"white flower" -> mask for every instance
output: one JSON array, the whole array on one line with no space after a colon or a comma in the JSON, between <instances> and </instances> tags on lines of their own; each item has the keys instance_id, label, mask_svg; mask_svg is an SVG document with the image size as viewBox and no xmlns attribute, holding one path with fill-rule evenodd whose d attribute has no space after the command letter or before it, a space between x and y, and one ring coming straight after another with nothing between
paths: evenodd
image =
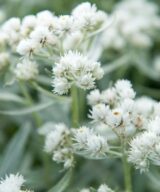
<instances>
[{"instance_id":1,"label":"white flower","mask_svg":"<svg viewBox=\"0 0 160 192\"><path fill-rule=\"evenodd\" d=\"M91 91L89 95L87 95L87 98L89 105L93 106L96 105L101 102L101 95L99 90L98 89L94 89L96 90Z\"/></svg>"},{"instance_id":2,"label":"white flower","mask_svg":"<svg viewBox=\"0 0 160 192\"><path fill-rule=\"evenodd\" d=\"M152 99L148 97L141 97L137 99L136 98L134 106L137 113L141 114L146 117L149 117L153 111L154 109L155 104L156 102Z\"/></svg>"},{"instance_id":3,"label":"white flower","mask_svg":"<svg viewBox=\"0 0 160 192\"><path fill-rule=\"evenodd\" d=\"M160 18L158 14L158 10L156 4L152 2L145 0L137 0L130 2L129 0L125 0L120 2L115 6L111 15L111 18L116 15L116 20L110 28L106 30L102 38L102 43L104 47L112 49L116 49L120 51L122 51L122 49L127 49L128 45L135 48L147 48L152 46L157 33L158 30L159 32L160 26ZM145 12L140 11L144 8Z\"/></svg>"},{"instance_id":4,"label":"white flower","mask_svg":"<svg viewBox=\"0 0 160 192\"><path fill-rule=\"evenodd\" d=\"M53 88L54 86L54 90L52 90L56 93L60 94L60 95L68 93L68 91L71 87L71 85L68 81L67 79L63 78L54 78L53 82L52 83Z\"/></svg>"},{"instance_id":5,"label":"white flower","mask_svg":"<svg viewBox=\"0 0 160 192\"><path fill-rule=\"evenodd\" d=\"M31 32L30 37L30 38L38 44L41 44L42 48L44 46L51 45L52 45L52 46L57 44L57 37L50 31L49 30L47 27L38 27L33 31Z\"/></svg>"},{"instance_id":6,"label":"white flower","mask_svg":"<svg viewBox=\"0 0 160 192\"><path fill-rule=\"evenodd\" d=\"M17 64L15 71L14 70L17 79L24 80L31 80L36 78L38 74L38 71L37 64L27 59L24 59L22 62Z\"/></svg>"},{"instance_id":7,"label":"white flower","mask_svg":"<svg viewBox=\"0 0 160 192\"><path fill-rule=\"evenodd\" d=\"M70 34L76 31L77 29L75 25L75 22L73 17L68 15L62 15L64 16L60 16L57 20L56 24L55 33L56 33L61 36L68 34Z\"/></svg>"},{"instance_id":8,"label":"white flower","mask_svg":"<svg viewBox=\"0 0 160 192\"><path fill-rule=\"evenodd\" d=\"M26 56L30 56L35 53L36 53L36 52L39 47L39 46L36 41L35 41L31 39L24 39L22 40L21 40L17 47L17 52L21 55Z\"/></svg>"},{"instance_id":9,"label":"white flower","mask_svg":"<svg viewBox=\"0 0 160 192\"><path fill-rule=\"evenodd\" d=\"M52 131L47 134L45 141L45 147L44 147L46 152L50 153L54 151L58 145L63 139L63 135L67 133L68 133L68 128L63 124L59 124L55 125L55 130Z\"/></svg>"},{"instance_id":10,"label":"white flower","mask_svg":"<svg viewBox=\"0 0 160 192\"><path fill-rule=\"evenodd\" d=\"M76 143L73 145L75 149L75 153L77 153L86 156L90 158L103 158L106 154L108 150L108 144L106 138L103 137L95 133L94 132L93 130L88 128L89 127L82 127L77 130L77 129L73 131L73 141Z\"/></svg>"},{"instance_id":11,"label":"white flower","mask_svg":"<svg viewBox=\"0 0 160 192\"><path fill-rule=\"evenodd\" d=\"M37 26L44 26L49 28L47 29L53 30L55 27L55 23L57 18L53 15L53 13L47 10L46 10L39 12L37 15Z\"/></svg>"},{"instance_id":12,"label":"white flower","mask_svg":"<svg viewBox=\"0 0 160 192\"><path fill-rule=\"evenodd\" d=\"M102 102L107 104L112 105L117 101L117 96L115 88L111 87L113 88L110 88L102 92L101 96L102 100Z\"/></svg>"},{"instance_id":13,"label":"white flower","mask_svg":"<svg viewBox=\"0 0 160 192\"><path fill-rule=\"evenodd\" d=\"M152 120L150 121L148 125L147 130L155 133L156 134L160 135L160 117L158 116L157 116Z\"/></svg>"},{"instance_id":14,"label":"white flower","mask_svg":"<svg viewBox=\"0 0 160 192\"><path fill-rule=\"evenodd\" d=\"M101 122L105 124L107 124L107 117L110 111L109 112L109 107L104 104L98 104L94 106L93 107L91 111L91 114L89 116L92 120L93 118L93 121L97 122Z\"/></svg>"},{"instance_id":15,"label":"white flower","mask_svg":"<svg viewBox=\"0 0 160 192\"><path fill-rule=\"evenodd\" d=\"M132 83L131 85L130 81L126 80L118 80L115 85L115 88L117 93L120 97L124 99L124 98L128 98L133 99L135 97L135 93L132 87Z\"/></svg>"},{"instance_id":16,"label":"white flower","mask_svg":"<svg viewBox=\"0 0 160 192\"><path fill-rule=\"evenodd\" d=\"M90 89L94 87L95 85L95 78L91 75L93 74L87 73L89 74L85 74L80 76L76 78L76 83L77 87L79 87L85 90L86 89Z\"/></svg>"},{"instance_id":17,"label":"white flower","mask_svg":"<svg viewBox=\"0 0 160 192\"><path fill-rule=\"evenodd\" d=\"M9 33L13 32L11 31L18 32L20 29L20 19L18 18L14 18L14 17L10 19L5 22L2 27L2 30L9 34Z\"/></svg>"},{"instance_id":18,"label":"white flower","mask_svg":"<svg viewBox=\"0 0 160 192\"><path fill-rule=\"evenodd\" d=\"M112 192L114 191L105 184L103 184L101 185L100 186L97 191L98 192Z\"/></svg>"},{"instance_id":19,"label":"white flower","mask_svg":"<svg viewBox=\"0 0 160 192\"><path fill-rule=\"evenodd\" d=\"M16 47L16 45L20 39L20 33L19 35L20 29L20 19L18 18L12 18L10 19L3 24L2 28L2 32L4 32L6 34L7 40L9 44L10 45L14 47L15 45Z\"/></svg>"},{"instance_id":20,"label":"white flower","mask_svg":"<svg viewBox=\"0 0 160 192\"><path fill-rule=\"evenodd\" d=\"M102 27L106 20L107 16L103 11L97 11L96 5L92 5L88 2L84 2L86 3L82 3L75 8L72 13L72 14L76 19L79 26L81 30L92 31L97 30Z\"/></svg>"},{"instance_id":21,"label":"white flower","mask_svg":"<svg viewBox=\"0 0 160 192\"><path fill-rule=\"evenodd\" d=\"M17 175L10 174L8 177L7 175L3 181L3 178L0 182L0 192L20 192L20 190L22 186L25 181L22 175L16 174Z\"/></svg>"},{"instance_id":22,"label":"white flower","mask_svg":"<svg viewBox=\"0 0 160 192\"><path fill-rule=\"evenodd\" d=\"M24 37L30 34L31 31L34 30L35 26L36 28L37 21L36 17L33 15L30 15L26 16L23 18L20 31L21 33Z\"/></svg>"},{"instance_id":23,"label":"white flower","mask_svg":"<svg viewBox=\"0 0 160 192\"><path fill-rule=\"evenodd\" d=\"M54 90L59 94L63 94L67 92L68 92L69 88L74 84L83 89L89 89L93 88L95 84L95 80L101 78L102 76L97 77L95 74L95 70L97 69L98 71L101 70L100 64L97 62L91 60L85 56L77 52L74 52L70 51L61 57L59 61L53 69L54 78L53 83ZM60 86L60 90L59 88Z\"/></svg>"},{"instance_id":24,"label":"white flower","mask_svg":"<svg viewBox=\"0 0 160 192\"><path fill-rule=\"evenodd\" d=\"M138 135L131 141L130 146L131 147L129 153L129 159L128 157L129 162L133 163L138 170L139 168L141 172L142 172L148 169L150 161L148 160L151 160L155 151L155 148L158 143L159 145L160 139L160 137L156 134L155 133L150 131L147 131Z\"/></svg>"}]
</instances>

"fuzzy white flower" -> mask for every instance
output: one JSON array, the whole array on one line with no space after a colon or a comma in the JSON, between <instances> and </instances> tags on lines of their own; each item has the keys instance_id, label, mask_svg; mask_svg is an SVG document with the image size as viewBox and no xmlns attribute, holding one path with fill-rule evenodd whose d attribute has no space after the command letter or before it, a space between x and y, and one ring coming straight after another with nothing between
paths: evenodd
<instances>
[{"instance_id":1,"label":"fuzzy white flower","mask_svg":"<svg viewBox=\"0 0 160 192\"><path fill-rule=\"evenodd\" d=\"M117 101L117 96L116 91L114 87L110 88L102 92L101 97L102 98L102 102L107 104L112 105Z\"/></svg>"},{"instance_id":2,"label":"fuzzy white flower","mask_svg":"<svg viewBox=\"0 0 160 192\"><path fill-rule=\"evenodd\" d=\"M60 94L60 95L68 93L68 91L71 87L71 86L67 79L63 78L54 78L53 82L52 83L53 88L54 86L54 90L52 90L56 93Z\"/></svg>"},{"instance_id":3,"label":"fuzzy white flower","mask_svg":"<svg viewBox=\"0 0 160 192\"><path fill-rule=\"evenodd\" d=\"M39 12L37 15L37 26L44 26L51 30L53 30L55 27L55 23L57 18L55 17L53 13L47 10L46 10Z\"/></svg>"},{"instance_id":4,"label":"fuzzy white flower","mask_svg":"<svg viewBox=\"0 0 160 192\"><path fill-rule=\"evenodd\" d=\"M10 45L14 47L16 46L20 39L20 33L19 35L20 29L20 19L18 18L12 18L10 19L3 24L2 28L2 32L6 34L7 40L9 44Z\"/></svg>"},{"instance_id":5,"label":"fuzzy white flower","mask_svg":"<svg viewBox=\"0 0 160 192\"><path fill-rule=\"evenodd\" d=\"M42 27L44 26L40 27L41 26L37 27L34 31L31 32L30 37L32 40L38 44L40 44L43 48L43 46L52 45L52 46L57 44L57 37L50 31L49 30L47 27Z\"/></svg>"},{"instance_id":6,"label":"fuzzy white flower","mask_svg":"<svg viewBox=\"0 0 160 192\"><path fill-rule=\"evenodd\" d=\"M101 70L100 64L97 62L93 61L89 59L85 56L77 52L74 52L70 51L61 57L59 61L53 69L54 78L53 83L54 91L58 93L59 94L67 93L67 92L72 85L74 84L83 89L89 89L93 88L95 84L95 80L98 79L102 78L102 74L99 75L101 76L97 76L95 73L96 69L97 71ZM64 91L63 89L64 87Z\"/></svg>"},{"instance_id":7,"label":"fuzzy white flower","mask_svg":"<svg viewBox=\"0 0 160 192\"><path fill-rule=\"evenodd\" d=\"M56 22L55 33L56 33L61 36L63 36L67 34L70 34L76 31L77 31L77 29L75 25L75 21L73 17L74 16L66 15L62 15L64 16L60 16L57 20Z\"/></svg>"},{"instance_id":8,"label":"fuzzy white flower","mask_svg":"<svg viewBox=\"0 0 160 192\"><path fill-rule=\"evenodd\" d=\"M94 89L96 90L91 91L89 95L87 95L87 97L89 105L94 106L92 105L96 105L101 102L101 95L99 90L98 89Z\"/></svg>"},{"instance_id":9,"label":"fuzzy white flower","mask_svg":"<svg viewBox=\"0 0 160 192\"><path fill-rule=\"evenodd\" d=\"M82 127L77 130L74 130L73 133L73 139L75 143L74 145L73 145L75 149L75 153L76 153L92 158L103 158L106 154L109 148L108 145L106 138L103 137L95 133L93 130L86 127Z\"/></svg>"},{"instance_id":10,"label":"fuzzy white flower","mask_svg":"<svg viewBox=\"0 0 160 192\"><path fill-rule=\"evenodd\" d=\"M24 36L25 37L29 35L32 30L34 30L37 24L37 21L36 16L32 15L27 15L29 16L26 16L23 18L20 31L23 37Z\"/></svg>"},{"instance_id":11,"label":"fuzzy white flower","mask_svg":"<svg viewBox=\"0 0 160 192\"><path fill-rule=\"evenodd\" d=\"M139 168L141 172L146 171L148 168L151 160L153 156L153 154L155 150L156 145L159 144L160 140L160 137L156 134L155 133L150 131L147 131L138 135L131 141L130 146L131 147L129 153L129 159L128 157L129 162L133 163L138 170Z\"/></svg>"},{"instance_id":12,"label":"fuzzy white flower","mask_svg":"<svg viewBox=\"0 0 160 192\"><path fill-rule=\"evenodd\" d=\"M67 133L68 132L68 128L63 124L59 124L55 125L55 130L48 133L46 137L45 143L45 147L44 147L46 152L50 153L54 151L58 145L63 139L63 135Z\"/></svg>"},{"instance_id":13,"label":"fuzzy white flower","mask_svg":"<svg viewBox=\"0 0 160 192\"><path fill-rule=\"evenodd\" d=\"M115 192L105 184L104 184L100 185L100 186L97 191L98 192Z\"/></svg>"},{"instance_id":14,"label":"fuzzy white flower","mask_svg":"<svg viewBox=\"0 0 160 192\"><path fill-rule=\"evenodd\" d=\"M39 44L37 44L37 42L31 39L24 39L22 40L21 40L17 47L17 51L20 55L25 56L31 56L32 54L36 53L37 49L39 48Z\"/></svg>"},{"instance_id":15,"label":"fuzzy white flower","mask_svg":"<svg viewBox=\"0 0 160 192\"><path fill-rule=\"evenodd\" d=\"M22 62L17 64L14 73L15 71L16 78L20 80L31 80L36 78L38 74L38 68L36 63L31 61L27 59L24 59Z\"/></svg>"},{"instance_id":16,"label":"fuzzy white flower","mask_svg":"<svg viewBox=\"0 0 160 192\"><path fill-rule=\"evenodd\" d=\"M86 2L79 5L73 10L72 14L76 19L79 24L80 29L85 31L93 31L97 30L102 27L106 20L107 16L103 11L97 11L96 5L92 5L88 2Z\"/></svg>"},{"instance_id":17,"label":"fuzzy white flower","mask_svg":"<svg viewBox=\"0 0 160 192\"><path fill-rule=\"evenodd\" d=\"M129 0L125 0L119 3L114 7L112 15L115 16L116 14L116 20L110 28L109 30L107 29L102 38L102 43L106 48L111 49L116 49L120 51L126 48L127 50L128 45L134 47L143 48L147 48L152 46L157 32L160 28L160 24L158 24L160 20L160 18L158 14L158 10L156 4L153 3L146 0L135 0L131 2ZM144 8L145 12L140 11Z\"/></svg>"},{"instance_id":18,"label":"fuzzy white flower","mask_svg":"<svg viewBox=\"0 0 160 192\"><path fill-rule=\"evenodd\" d=\"M115 88L118 95L122 98L128 98L133 99L135 97L135 93L132 87L132 83L131 85L130 81L126 80L118 80L115 85Z\"/></svg>"},{"instance_id":19,"label":"fuzzy white flower","mask_svg":"<svg viewBox=\"0 0 160 192\"><path fill-rule=\"evenodd\" d=\"M16 174L17 175L10 174L10 175L5 177L5 179L2 179L0 182L0 192L20 192L22 186L25 181L22 175Z\"/></svg>"},{"instance_id":20,"label":"fuzzy white flower","mask_svg":"<svg viewBox=\"0 0 160 192\"><path fill-rule=\"evenodd\" d=\"M90 114L89 116L92 120L93 118L93 121L97 122L101 122L105 124L107 124L107 117L110 111L109 112L109 107L104 104L100 104L93 106L91 112L90 110Z\"/></svg>"}]
</instances>

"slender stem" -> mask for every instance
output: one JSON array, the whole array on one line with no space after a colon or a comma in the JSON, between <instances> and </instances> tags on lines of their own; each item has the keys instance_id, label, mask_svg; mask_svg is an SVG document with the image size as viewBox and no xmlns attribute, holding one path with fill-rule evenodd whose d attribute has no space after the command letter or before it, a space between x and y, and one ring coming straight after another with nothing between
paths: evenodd
<instances>
[{"instance_id":1,"label":"slender stem","mask_svg":"<svg viewBox=\"0 0 160 192\"><path fill-rule=\"evenodd\" d=\"M125 147L126 149L125 145L126 146L124 142L122 144L122 150L123 156L122 154L122 159L124 174L125 191L126 192L132 192L132 188L131 177L131 173L130 166L127 160L126 150Z\"/></svg>"},{"instance_id":2,"label":"slender stem","mask_svg":"<svg viewBox=\"0 0 160 192\"><path fill-rule=\"evenodd\" d=\"M26 99L27 101L27 105L32 106L33 105L33 101L29 93L28 92L28 91L25 85L22 81L19 81L19 85L22 92L22 93ZM33 112L35 113L32 113L34 119L37 127L39 127L41 124L41 120L37 113Z\"/></svg>"},{"instance_id":3,"label":"slender stem","mask_svg":"<svg viewBox=\"0 0 160 192\"><path fill-rule=\"evenodd\" d=\"M78 88L74 86L71 88L72 105L72 125L74 128L78 127L79 123L79 107L78 103L79 105L78 96Z\"/></svg>"}]
</instances>

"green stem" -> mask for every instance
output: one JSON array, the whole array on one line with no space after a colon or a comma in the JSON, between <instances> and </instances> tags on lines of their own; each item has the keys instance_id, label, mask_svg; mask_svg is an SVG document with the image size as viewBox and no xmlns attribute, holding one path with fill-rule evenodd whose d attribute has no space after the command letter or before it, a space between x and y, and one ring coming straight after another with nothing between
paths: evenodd
<instances>
[{"instance_id":1,"label":"green stem","mask_svg":"<svg viewBox=\"0 0 160 192\"><path fill-rule=\"evenodd\" d=\"M32 106L33 105L33 101L29 93L28 92L26 85L21 81L19 81L19 85L22 92L22 93L26 99L27 103L27 105ZM41 120L37 113L32 113L34 119L37 127L39 127L41 124Z\"/></svg>"},{"instance_id":2,"label":"green stem","mask_svg":"<svg viewBox=\"0 0 160 192\"><path fill-rule=\"evenodd\" d=\"M76 128L77 126L78 128L79 122L79 107L78 102L79 104L78 97L78 88L74 86L71 88L72 105L72 127Z\"/></svg>"},{"instance_id":3,"label":"green stem","mask_svg":"<svg viewBox=\"0 0 160 192\"><path fill-rule=\"evenodd\" d=\"M127 157L125 149L126 147L125 148L125 143L123 143L122 146L122 150L123 156L122 154L122 159L124 174L125 191L126 192L132 192L132 188L131 177L131 173L130 166L127 160Z\"/></svg>"}]
</instances>

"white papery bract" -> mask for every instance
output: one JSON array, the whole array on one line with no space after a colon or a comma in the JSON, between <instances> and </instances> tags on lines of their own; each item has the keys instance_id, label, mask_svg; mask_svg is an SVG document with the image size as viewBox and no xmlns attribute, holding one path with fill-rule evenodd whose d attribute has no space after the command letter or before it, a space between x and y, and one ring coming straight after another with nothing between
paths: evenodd
<instances>
[{"instance_id":1,"label":"white papery bract","mask_svg":"<svg viewBox=\"0 0 160 192\"><path fill-rule=\"evenodd\" d=\"M100 185L100 186L97 191L98 192L115 192L105 184L104 184Z\"/></svg>"},{"instance_id":2,"label":"white papery bract","mask_svg":"<svg viewBox=\"0 0 160 192\"><path fill-rule=\"evenodd\" d=\"M115 49L121 51L129 46L133 48L133 47L140 48L147 48L152 46L157 34L160 28L160 18L158 14L158 7L152 2L150 2L146 0L133 0L135 1L124 0L116 5L112 13L113 16L115 16L115 21L113 25L105 32L102 38L102 44L108 49ZM145 9L145 12L141 11Z\"/></svg>"},{"instance_id":3,"label":"white papery bract","mask_svg":"<svg viewBox=\"0 0 160 192\"><path fill-rule=\"evenodd\" d=\"M97 30L102 27L106 20L107 16L105 12L101 11L97 11L96 5L92 5L88 2L86 2L79 5L73 10L72 14L76 19L79 25L79 28L83 31L93 31Z\"/></svg>"},{"instance_id":4,"label":"white papery bract","mask_svg":"<svg viewBox=\"0 0 160 192\"><path fill-rule=\"evenodd\" d=\"M54 92L61 94L67 93L72 85L75 85L83 89L90 89L94 87L96 78L97 79L101 79L103 75L103 71L98 62L93 61L89 59L85 56L78 52L74 52L70 51L61 57L59 61L53 69L54 78L53 80L53 84Z\"/></svg>"},{"instance_id":5,"label":"white papery bract","mask_svg":"<svg viewBox=\"0 0 160 192\"><path fill-rule=\"evenodd\" d=\"M25 59L21 62L23 63L18 63L16 67L14 73L15 71L15 75L17 79L22 80L29 81L27 80L32 80L36 78L38 74L38 68L36 63L31 61L27 59Z\"/></svg>"},{"instance_id":6,"label":"white papery bract","mask_svg":"<svg viewBox=\"0 0 160 192\"><path fill-rule=\"evenodd\" d=\"M139 168L141 172L146 171L149 167L150 160L152 160L154 156L156 146L160 143L160 138L156 133L149 131L147 131L138 135L131 141L130 145L131 147L129 153L129 159L128 157L129 162L133 163L138 170Z\"/></svg>"},{"instance_id":7,"label":"white papery bract","mask_svg":"<svg viewBox=\"0 0 160 192\"><path fill-rule=\"evenodd\" d=\"M16 174L17 175L10 174L10 175L5 177L5 179L1 179L0 184L0 192L20 192L22 186L25 181L22 175Z\"/></svg>"},{"instance_id":8,"label":"white papery bract","mask_svg":"<svg viewBox=\"0 0 160 192\"><path fill-rule=\"evenodd\" d=\"M57 44L57 40L58 41L56 36L54 35L53 34L50 30L49 32L49 29L46 27L40 26L42 27L38 27L33 31L32 32L30 35L30 38L38 44L39 44L43 47L49 45L53 46Z\"/></svg>"},{"instance_id":9,"label":"white papery bract","mask_svg":"<svg viewBox=\"0 0 160 192\"><path fill-rule=\"evenodd\" d=\"M20 42L17 47L17 51L20 55L25 56L30 56L34 54L37 50L39 48L39 44L35 41L32 39L25 39L21 41Z\"/></svg>"},{"instance_id":10,"label":"white papery bract","mask_svg":"<svg viewBox=\"0 0 160 192\"><path fill-rule=\"evenodd\" d=\"M37 24L37 20L36 16L32 15L27 15L29 16L26 16L23 18L20 30L20 34L21 32L22 36L27 37L30 33L33 29L34 30Z\"/></svg>"},{"instance_id":11,"label":"white papery bract","mask_svg":"<svg viewBox=\"0 0 160 192\"><path fill-rule=\"evenodd\" d=\"M19 34L20 30L20 19L18 18L11 18L2 25L2 33L3 31L6 35L6 37L8 44L12 45L10 46L15 46L15 44L17 44L19 40L20 36Z\"/></svg>"},{"instance_id":12,"label":"white papery bract","mask_svg":"<svg viewBox=\"0 0 160 192\"><path fill-rule=\"evenodd\" d=\"M88 158L103 158L105 157L107 152L109 149L108 142L107 144L107 139L102 136L99 135L91 129L83 126L84 127L82 127L78 129L73 130L73 141L75 142L73 145L75 152L76 153L84 156Z\"/></svg>"},{"instance_id":13,"label":"white papery bract","mask_svg":"<svg viewBox=\"0 0 160 192\"><path fill-rule=\"evenodd\" d=\"M39 133L45 136L45 144L44 148L46 152L52 154L52 159L58 163L63 163L65 169L72 167L74 164L74 160L72 148L71 143L70 132L67 126L61 123L62 124L57 124L53 125L51 122L49 125L44 125L44 127L40 128L43 130Z\"/></svg>"},{"instance_id":14,"label":"white papery bract","mask_svg":"<svg viewBox=\"0 0 160 192\"><path fill-rule=\"evenodd\" d=\"M88 116L94 121L92 122L102 123L111 128L115 131L120 134L123 132L123 134L128 134L128 130L132 131L131 130L133 126L133 119L134 101L135 93L130 82L127 80L118 80L113 87L110 87L110 88L103 91L101 93L96 90L92 91L91 92L88 96L88 102L91 104L92 108L90 111L90 115Z\"/></svg>"}]
</instances>

